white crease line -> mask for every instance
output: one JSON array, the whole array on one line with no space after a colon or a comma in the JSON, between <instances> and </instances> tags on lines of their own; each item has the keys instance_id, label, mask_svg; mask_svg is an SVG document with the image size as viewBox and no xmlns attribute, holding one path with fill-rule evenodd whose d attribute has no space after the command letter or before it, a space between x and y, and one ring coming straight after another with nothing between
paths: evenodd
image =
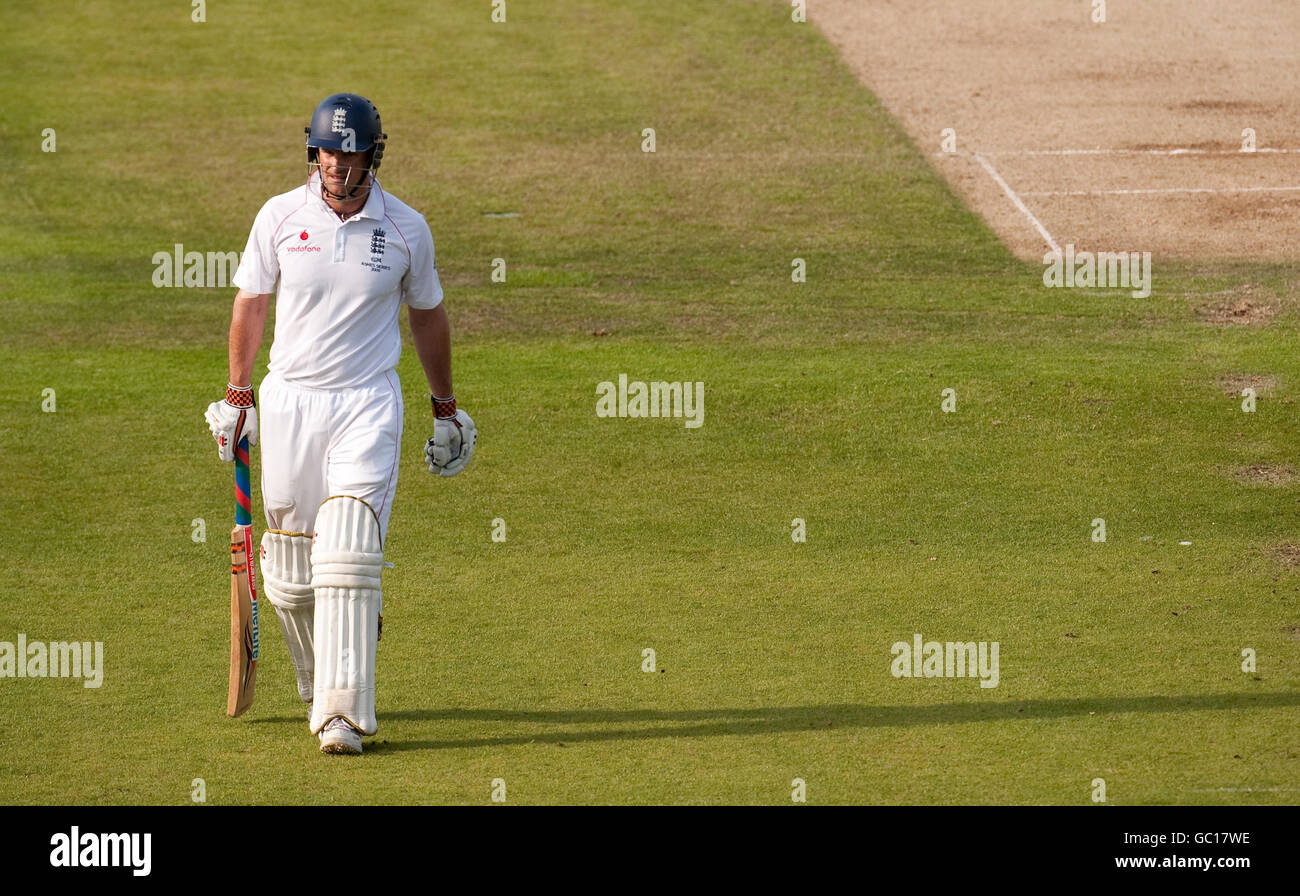
<instances>
[{"instance_id":1,"label":"white crease line","mask_svg":"<svg viewBox=\"0 0 1300 896\"><path fill-rule=\"evenodd\" d=\"M1027 196L1091 196L1114 195L1188 194L1248 193L1261 192L1293 192L1300 191L1300 186L1284 186L1280 187L1242 187L1220 188L1179 188L1099 190L1023 191L1020 195Z\"/></svg>"},{"instance_id":2,"label":"white crease line","mask_svg":"<svg viewBox=\"0 0 1300 896\"><path fill-rule=\"evenodd\" d=\"M1104 148L1084 149L1013 150L991 151L982 151L974 155L1001 156L1077 155L1162 155L1166 156L1187 155L1239 155L1300 153L1300 149L1292 148L1273 148L1263 147L1250 152L1237 149L1209 149L1187 148L1157 149L1110 149Z\"/></svg>"},{"instance_id":3,"label":"white crease line","mask_svg":"<svg viewBox=\"0 0 1300 896\"><path fill-rule=\"evenodd\" d=\"M984 157L981 153L976 152L973 156L977 161L1003 190L1017 208L1030 221L1047 243L1054 253L1061 255L1062 250L1039 220L1033 214L1015 192Z\"/></svg>"}]
</instances>

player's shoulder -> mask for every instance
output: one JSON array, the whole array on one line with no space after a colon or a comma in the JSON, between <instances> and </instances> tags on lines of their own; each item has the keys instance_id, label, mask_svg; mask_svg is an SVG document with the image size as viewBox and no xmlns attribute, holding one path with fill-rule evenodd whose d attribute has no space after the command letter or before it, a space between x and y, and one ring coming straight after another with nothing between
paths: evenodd
<instances>
[{"instance_id":1,"label":"player's shoulder","mask_svg":"<svg viewBox=\"0 0 1300 896\"><path fill-rule=\"evenodd\" d=\"M414 229L428 229L428 224L423 214L393 194L383 189L381 184L380 189L382 193L384 215L395 223L400 228L410 227Z\"/></svg>"},{"instance_id":2,"label":"player's shoulder","mask_svg":"<svg viewBox=\"0 0 1300 896\"><path fill-rule=\"evenodd\" d=\"M300 183L295 188L273 196L263 204L264 211L277 211L290 212L302 205L307 204L308 193L306 183Z\"/></svg>"},{"instance_id":3,"label":"player's shoulder","mask_svg":"<svg viewBox=\"0 0 1300 896\"><path fill-rule=\"evenodd\" d=\"M259 212L259 216L270 217L277 221L305 205L309 196L306 184L300 184L292 189L280 194L273 196L265 201Z\"/></svg>"}]
</instances>

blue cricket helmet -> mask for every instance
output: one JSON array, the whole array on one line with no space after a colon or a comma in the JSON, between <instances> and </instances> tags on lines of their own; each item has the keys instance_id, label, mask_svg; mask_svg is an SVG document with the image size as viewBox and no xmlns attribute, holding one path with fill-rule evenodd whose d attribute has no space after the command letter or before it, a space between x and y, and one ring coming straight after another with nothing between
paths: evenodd
<instances>
[{"instance_id":1,"label":"blue cricket helmet","mask_svg":"<svg viewBox=\"0 0 1300 896\"><path fill-rule=\"evenodd\" d=\"M367 166L372 173L379 169L387 137L383 132L379 112L371 101L357 94L339 93L325 98L316 108L309 127L305 128L308 164L317 164L319 148L345 152L364 151L369 153Z\"/></svg>"}]
</instances>

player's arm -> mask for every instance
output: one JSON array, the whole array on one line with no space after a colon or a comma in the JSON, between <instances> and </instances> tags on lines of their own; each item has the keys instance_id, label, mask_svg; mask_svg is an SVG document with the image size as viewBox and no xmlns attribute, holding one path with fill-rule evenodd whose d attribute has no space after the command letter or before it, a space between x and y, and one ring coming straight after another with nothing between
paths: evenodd
<instances>
[{"instance_id":1,"label":"player's arm","mask_svg":"<svg viewBox=\"0 0 1300 896\"><path fill-rule=\"evenodd\" d=\"M256 294L240 289L235 296L229 338L229 383L237 387L251 386L251 376L257 353L263 340L265 324L272 294Z\"/></svg>"},{"instance_id":2,"label":"player's arm","mask_svg":"<svg viewBox=\"0 0 1300 896\"><path fill-rule=\"evenodd\" d=\"M218 446L219 459L228 462L233 461L235 446L243 436L248 436L250 448L258 442L258 421L251 381L252 369L262 341L271 295L251 293L240 288L235 297L229 337L229 376L225 398L208 406L205 418Z\"/></svg>"},{"instance_id":3,"label":"player's arm","mask_svg":"<svg viewBox=\"0 0 1300 896\"><path fill-rule=\"evenodd\" d=\"M476 439L476 427L466 412L457 408L452 388L450 334L450 324L443 305L429 309L409 308L409 319L414 345L428 382L435 421L435 435L426 442L426 455L430 472L445 476L455 475L467 465L472 456Z\"/></svg>"},{"instance_id":4,"label":"player's arm","mask_svg":"<svg viewBox=\"0 0 1300 896\"><path fill-rule=\"evenodd\" d=\"M439 397L450 397L454 395L452 387L450 325L444 306L440 304L431 309L409 309L410 327L415 348L429 384L431 395Z\"/></svg>"}]
</instances>

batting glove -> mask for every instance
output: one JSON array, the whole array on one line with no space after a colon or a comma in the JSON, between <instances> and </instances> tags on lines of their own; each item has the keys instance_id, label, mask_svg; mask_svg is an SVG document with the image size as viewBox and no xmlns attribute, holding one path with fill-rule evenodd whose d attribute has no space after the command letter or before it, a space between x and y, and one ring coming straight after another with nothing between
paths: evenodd
<instances>
[{"instance_id":1,"label":"batting glove","mask_svg":"<svg viewBox=\"0 0 1300 896\"><path fill-rule=\"evenodd\" d=\"M426 442L426 456L430 473L445 476L455 476L471 461L476 441L476 426L466 411L456 409L455 398L441 399L431 396L435 415L435 435Z\"/></svg>"},{"instance_id":2,"label":"batting glove","mask_svg":"<svg viewBox=\"0 0 1300 896\"><path fill-rule=\"evenodd\" d=\"M220 460L226 462L233 462L235 447L243 436L248 436L250 448L258 443L258 419L252 387L234 387L228 383L225 399L210 404L205 414L205 418L216 441Z\"/></svg>"}]
</instances>

